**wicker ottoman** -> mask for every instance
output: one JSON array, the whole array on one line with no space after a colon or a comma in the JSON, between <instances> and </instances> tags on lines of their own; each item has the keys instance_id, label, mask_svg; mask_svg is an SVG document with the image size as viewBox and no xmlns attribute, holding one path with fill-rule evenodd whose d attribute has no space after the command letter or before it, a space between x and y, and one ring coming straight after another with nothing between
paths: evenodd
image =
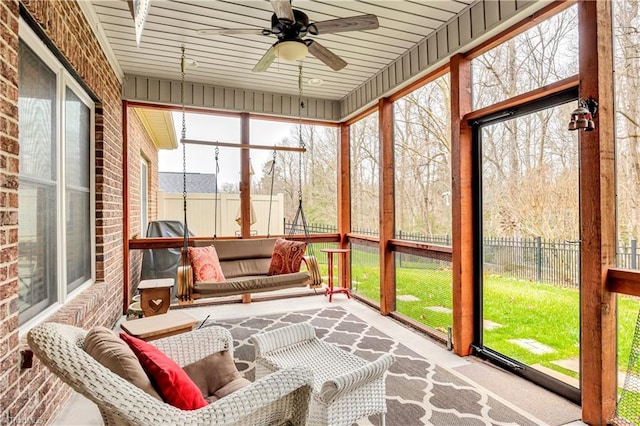
<instances>
[{"instance_id":1,"label":"wicker ottoman","mask_svg":"<svg viewBox=\"0 0 640 426\"><path fill-rule=\"evenodd\" d=\"M377 414L380 416L380 424L384 426L386 409L384 374L395 360L392 354L385 354L375 361L369 362L336 346L321 341L316 337L314 328L308 323L299 323L268 332L257 334L251 337L256 353L255 367L257 379L283 368L291 366L304 366L313 371L314 379L308 422L312 425L350 425L361 418Z\"/></svg>"}]
</instances>

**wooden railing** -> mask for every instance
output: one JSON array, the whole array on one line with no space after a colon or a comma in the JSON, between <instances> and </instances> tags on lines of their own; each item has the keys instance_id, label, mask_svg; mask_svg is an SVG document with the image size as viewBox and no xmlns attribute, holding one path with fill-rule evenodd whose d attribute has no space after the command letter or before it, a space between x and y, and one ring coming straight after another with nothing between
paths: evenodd
<instances>
[{"instance_id":1,"label":"wooden railing","mask_svg":"<svg viewBox=\"0 0 640 426\"><path fill-rule=\"evenodd\" d=\"M165 237L161 238L151 238L129 239L128 246L130 250L156 249L177 248L183 247L184 241L182 237ZM308 236L308 242L313 243L340 242L340 236L336 233L334 234L315 234ZM284 235L272 235L269 237L281 237L298 241L305 241L307 238L303 235L296 235L292 236ZM212 240L212 237L189 237L189 245L192 246L194 241ZM229 240L240 239L240 237L217 237L218 240ZM256 236L251 238L267 238L264 234L263 236Z\"/></svg>"},{"instance_id":2,"label":"wooden railing","mask_svg":"<svg viewBox=\"0 0 640 426\"><path fill-rule=\"evenodd\" d=\"M609 268L607 275L607 284L610 291L617 293L635 296L640 296L640 271L617 268Z\"/></svg>"}]
</instances>

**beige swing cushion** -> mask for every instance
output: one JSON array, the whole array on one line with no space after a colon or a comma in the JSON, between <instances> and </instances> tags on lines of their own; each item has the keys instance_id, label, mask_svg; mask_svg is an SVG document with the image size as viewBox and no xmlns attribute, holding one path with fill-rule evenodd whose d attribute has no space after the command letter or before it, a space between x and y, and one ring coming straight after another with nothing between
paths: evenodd
<instances>
[{"instance_id":1,"label":"beige swing cushion","mask_svg":"<svg viewBox=\"0 0 640 426\"><path fill-rule=\"evenodd\" d=\"M214 246L218 255L219 263L225 278L224 282L193 282L190 293L198 294L202 297L217 297L242 294L263 292L296 287L303 287L309 284L311 274L306 270L289 274L275 275L268 275L269 268L276 238L262 238L258 239L212 240L194 240L194 247ZM179 296L184 295L185 288L179 289ZM187 283L181 287L189 287Z\"/></svg>"}]
</instances>

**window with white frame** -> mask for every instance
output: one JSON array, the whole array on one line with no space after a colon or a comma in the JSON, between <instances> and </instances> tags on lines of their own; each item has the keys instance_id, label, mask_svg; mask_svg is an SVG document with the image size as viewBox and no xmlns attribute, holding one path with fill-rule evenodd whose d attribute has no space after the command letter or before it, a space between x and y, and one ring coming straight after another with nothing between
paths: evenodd
<instances>
[{"instance_id":1,"label":"window with white frame","mask_svg":"<svg viewBox=\"0 0 640 426\"><path fill-rule=\"evenodd\" d=\"M148 221L148 178L148 164L147 160L143 158L141 162L140 175L140 236L146 236L146 232Z\"/></svg>"},{"instance_id":2,"label":"window with white frame","mask_svg":"<svg viewBox=\"0 0 640 426\"><path fill-rule=\"evenodd\" d=\"M94 105L87 94L24 22L20 20L19 64L19 123L20 165L18 199L19 205L18 247L19 321L23 325L37 316L66 302L80 286L93 281L95 276L94 260L95 256L93 159Z\"/></svg>"}]
</instances>

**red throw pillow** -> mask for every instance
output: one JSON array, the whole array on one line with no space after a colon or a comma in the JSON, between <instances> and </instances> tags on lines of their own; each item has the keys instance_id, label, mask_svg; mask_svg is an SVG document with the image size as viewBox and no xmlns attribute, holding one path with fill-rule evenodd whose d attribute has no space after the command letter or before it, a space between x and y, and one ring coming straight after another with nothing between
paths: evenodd
<instances>
[{"instance_id":1,"label":"red throw pillow","mask_svg":"<svg viewBox=\"0 0 640 426\"><path fill-rule=\"evenodd\" d=\"M290 241L280 238L278 238L274 245L270 266L268 271L268 275L278 275L299 272L301 264L306 248L306 242Z\"/></svg>"},{"instance_id":2,"label":"red throw pillow","mask_svg":"<svg viewBox=\"0 0 640 426\"><path fill-rule=\"evenodd\" d=\"M208 404L199 389L182 368L169 358L156 347L144 341L124 333L120 333L120 337L128 344L135 354L143 368L162 397L164 401L174 406L183 410L195 410L207 406Z\"/></svg>"},{"instance_id":3,"label":"red throw pillow","mask_svg":"<svg viewBox=\"0 0 640 426\"><path fill-rule=\"evenodd\" d=\"M225 280L215 247L211 246L206 247L188 247L188 254L193 271L195 282L223 282Z\"/></svg>"}]
</instances>

